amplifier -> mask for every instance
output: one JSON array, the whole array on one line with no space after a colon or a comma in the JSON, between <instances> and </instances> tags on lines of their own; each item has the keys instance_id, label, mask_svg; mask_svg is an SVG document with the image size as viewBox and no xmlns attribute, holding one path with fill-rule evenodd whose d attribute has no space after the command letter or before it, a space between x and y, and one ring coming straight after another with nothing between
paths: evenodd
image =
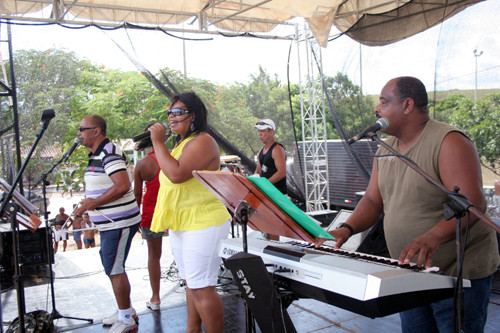
<instances>
[{"instance_id":1,"label":"amplifier","mask_svg":"<svg viewBox=\"0 0 500 333\"><path fill-rule=\"evenodd\" d=\"M36 266L49 264L49 255L47 252L47 245L46 230L43 226L33 232L25 229L19 231L19 250L20 248L19 259L23 266ZM14 267L14 261L12 235L12 231L1 228L0 231L0 263L4 269L8 270ZM53 255L52 246L50 246L50 255L53 263ZM50 235L49 236L49 240L51 240Z\"/></svg>"}]
</instances>

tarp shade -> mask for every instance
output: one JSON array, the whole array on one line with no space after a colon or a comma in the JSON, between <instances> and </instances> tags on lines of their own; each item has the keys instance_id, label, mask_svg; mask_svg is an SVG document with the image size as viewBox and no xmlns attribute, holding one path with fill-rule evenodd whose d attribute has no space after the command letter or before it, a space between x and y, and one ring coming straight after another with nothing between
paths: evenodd
<instances>
[{"instance_id":1,"label":"tarp shade","mask_svg":"<svg viewBox=\"0 0 500 333\"><path fill-rule=\"evenodd\" d=\"M342 33L365 45L380 46L401 40L431 27L454 15L469 6L482 0L300 0L237 0L231 1L191 0L170 0L154 1L132 0L80 0L76 1L44 0L1 0L0 5L0 18L47 22L85 24L119 24L128 23L150 27L157 27L165 30L184 22L189 26L196 26L192 32L204 32L216 30L223 32L242 33L263 33L272 32L278 25L285 24L295 17L304 18L317 41L321 46L326 47L334 26Z\"/></svg>"}]
</instances>

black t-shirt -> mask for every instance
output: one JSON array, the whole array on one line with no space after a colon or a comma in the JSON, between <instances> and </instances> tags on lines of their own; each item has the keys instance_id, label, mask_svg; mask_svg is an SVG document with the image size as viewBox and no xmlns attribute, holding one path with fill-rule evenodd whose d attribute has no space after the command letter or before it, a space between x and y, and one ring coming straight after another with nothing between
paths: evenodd
<instances>
[{"instance_id":1,"label":"black t-shirt","mask_svg":"<svg viewBox=\"0 0 500 333\"><path fill-rule=\"evenodd\" d=\"M258 158L261 166L261 176L268 179L274 175L277 171L277 169L273 158L272 157L272 152L275 146L279 145L283 147L280 143L275 142L269 149L265 155L262 148L259 154ZM282 193L287 194L286 180L286 176L273 185L278 188Z\"/></svg>"}]
</instances>

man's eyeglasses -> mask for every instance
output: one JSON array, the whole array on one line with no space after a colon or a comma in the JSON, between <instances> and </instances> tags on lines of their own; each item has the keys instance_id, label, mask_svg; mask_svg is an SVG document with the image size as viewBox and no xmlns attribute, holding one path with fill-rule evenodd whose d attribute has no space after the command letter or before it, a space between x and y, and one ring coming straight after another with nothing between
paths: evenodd
<instances>
[{"instance_id":1,"label":"man's eyeglasses","mask_svg":"<svg viewBox=\"0 0 500 333\"><path fill-rule=\"evenodd\" d=\"M175 108L167 110L169 116L170 115L179 116L184 114L186 113L190 113L190 111L185 109L178 108Z\"/></svg>"},{"instance_id":2,"label":"man's eyeglasses","mask_svg":"<svg viewBox=\"0 0 500 333\"><path fill-rule=\"evenodd\" d=\"M80 132L82 132L86 130L98 128L96 127L79 127L78 130Z\"/></svg>"},{"instance_id":3,"label":"man's eyeglasses","mask_svg":"<svg viewBox=\"0 0 500 333\"><path fill-rule=\"evenodd\" d=\"M259 121L260 122L256 122L256 125L270 125L268 123Z\"/></svg>"}]
</instances>

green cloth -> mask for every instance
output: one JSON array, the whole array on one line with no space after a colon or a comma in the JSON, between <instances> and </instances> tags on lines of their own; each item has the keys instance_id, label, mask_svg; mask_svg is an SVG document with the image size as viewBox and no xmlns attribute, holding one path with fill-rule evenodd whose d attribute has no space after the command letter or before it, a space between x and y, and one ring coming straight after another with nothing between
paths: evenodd
<instances>
[{"instance_id":1,"label":"green cloth","mask_svg":"<svg viewBox=\"0 0 500 333\"><path fill-rule=\"evenodd\" d=\"M317 224L307 215L294 204L267 179L263 177L246 177L254 184L272 201L279 207L292 219L313 237L319 237L333 240L334 238Z\"/></svg>"}]
</instances>

